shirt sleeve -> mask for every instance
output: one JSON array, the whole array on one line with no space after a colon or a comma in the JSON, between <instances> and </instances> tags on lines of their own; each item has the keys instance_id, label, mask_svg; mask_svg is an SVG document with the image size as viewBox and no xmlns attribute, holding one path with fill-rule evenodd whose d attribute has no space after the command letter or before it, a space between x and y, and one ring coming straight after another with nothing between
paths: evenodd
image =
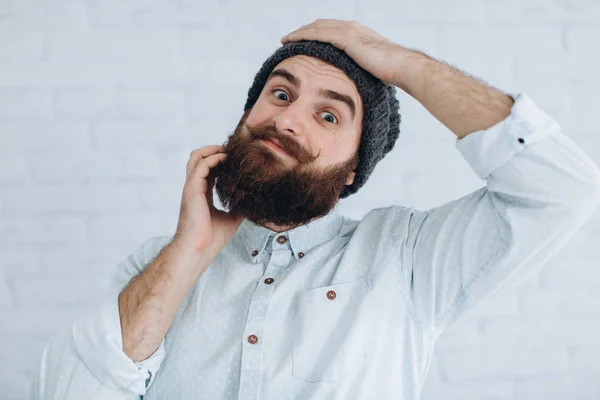
<instances>
[{"instance_id":1,"label":"shirt sleeve","mask_svg":"<svg viewBox=\"0 0 600 400\"><path fill-rule=\"evenodd\" d=\"M95 310L76 321L66 338L55 338L46 346L38 374L34 379L35 392L51 392L39 398L61 398L58 393L68 394L68 398L88 398L85 394L97 392L90 389L94 387L112 393L120 393L134 397L118 397L126 399L137 399L137 395L144 395L153 381L165 355L164 339L156 351L147 359L136 363L126 355L122 348L122 334L118 304L118 296L122 289L149 264L170 239L165 237L151 238L119 264L110 282L110 288L104 302ZM52 360L60 357L63 362L57 363ZM58 357L50 357L53 353Z\"/></svg>"},{"instance_id":2,"label":"shirt sleeve","mask_svg":"<svg viewBox=\"0 0 600 400\"><path fill-rule=\"evenodd\" d=\"M53 336L45 348L36 369L33 373L30 385L30 400L75 400L86 399L107 400L138 400L140 396L128 390L120 390L103 385L90 371L79 356L74 346L71 330L67 330Z\"/></svg>"},{"instance_id":3,"label":"shirt sleeve","mask_svg":"<svg viewBox=\"0 0 600 400\"><path fill-rule=\"evenodd\" d=\"M539 268L547 264L590 217L600 202L600 171L590 159L575 143L562 133L558 123L539 109L525 93L513 97L515 102L507 118L486 130L478 131L457 140L456 146L478 176L487 182L485 187L452 202L427 210L412 208L408 210L408 223L404 224L402 251L401 273L413 315L424 328L439 332L457 320L500 288L512 285Z\"/></svg>"}]
</instances>

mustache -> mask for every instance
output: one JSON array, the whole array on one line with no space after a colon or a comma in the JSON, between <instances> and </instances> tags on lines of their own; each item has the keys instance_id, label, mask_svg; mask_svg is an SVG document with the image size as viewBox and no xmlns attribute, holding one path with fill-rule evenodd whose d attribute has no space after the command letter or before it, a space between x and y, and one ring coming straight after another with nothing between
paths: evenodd
<instances>
[{"instance_id":1,"label":"mustache","mask_svg":"<svg viewBox=\"0 0 600 400\"><path fill-rule=\"evenodd\" d=\"M281 135L273 125L267 125L252 127L246 124L246 127L250 133L252 138L258 140L265 140L276 139L279 143L278 145L284 149L290 155L298 160L302 163L306 163L314 161L320 153L314 156L288 135Z\"/></svg>"}]
</instances>

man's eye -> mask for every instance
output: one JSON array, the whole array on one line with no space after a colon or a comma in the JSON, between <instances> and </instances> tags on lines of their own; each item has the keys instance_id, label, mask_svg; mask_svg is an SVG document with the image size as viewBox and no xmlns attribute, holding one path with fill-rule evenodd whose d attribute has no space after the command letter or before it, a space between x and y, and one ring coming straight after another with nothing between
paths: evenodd
<instances>
[{"instance_id":1,"label":"man's eye","mask_svg":"<svg viewBox=\"0 0 600 400\"><path fill-rule=\"evenodd\" d=\"M272 91L279 100L281 100L285 101L290 100L286 97L288 97L288 95L285 91L278 89L276 89ZM282 98L277 95L277 92L283 93L284 94L286 98Z\"/></svg>"},{"instance_id":2,"label":"man's eye","mask_svg":"<svg viewBox=\"0 0 600 400\"><path fill-rule=\"evenodd\" d=\"M289 97L287 93L284 91L280 89L276 89L271 92L275 95L277 99L284 101L289 101ZM331 123L337 124L338 122L337 118L332 113L324 111L320 114L326 114L325 121ZM328 116L329 118L326 117Z\"/></svg>"},{"instance_id":3,"label":"man's eye","mask_svg":"<svg viewBox=\"0 0 600 400\"><path fill-rule=\"evenodd\" d=\"M337 123L337 118L332 113L324 111L324 112L320 114L326 114L326 116L328 116L332 117L333 120L331 120L331 117L328 121L325 117L326 122L335 123Z\"/></svg>"}]
</instances>

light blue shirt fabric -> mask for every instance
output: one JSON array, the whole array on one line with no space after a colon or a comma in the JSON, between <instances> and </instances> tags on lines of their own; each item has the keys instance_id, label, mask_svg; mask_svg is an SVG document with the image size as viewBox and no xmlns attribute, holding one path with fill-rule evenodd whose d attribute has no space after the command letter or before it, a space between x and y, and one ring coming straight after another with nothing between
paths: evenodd
<instances>
[{"instance_id":1,"label":"light blue shirt fabric","mask_svg":"<svg viewBox=\"0 0 600 400\"><path fill-rule=\"evenodd\" d=\"M418 400L431 360L435 341L445 329L499 289L511 285L548 263L592 214L600 202L600 173L592 161L563 133L556 121L541 111L525 93L517 96L509 117L486 130L475 132L457 141L456 146L486 186L452 202L427 210L397 206L373 209L358 221L346 217L337 210L307 225L278 234L244 219L234 237L190 290L160 348L146 361L135 363L123 353L117 296L129 280L149 264L171 237L151 238L117 267L105 305L75 323L72 330L54 336L45 349L31 386L33 399L134 399L223 400L389 399Z\"/></svg>"}]
</instances>

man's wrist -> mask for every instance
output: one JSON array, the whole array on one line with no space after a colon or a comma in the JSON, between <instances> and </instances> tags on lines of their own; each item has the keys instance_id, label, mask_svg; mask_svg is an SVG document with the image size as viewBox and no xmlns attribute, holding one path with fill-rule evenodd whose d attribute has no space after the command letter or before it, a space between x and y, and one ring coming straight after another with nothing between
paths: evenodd
<instances>
[{"instance_id":1,"label":"man's wrist","mask_svg":"<svg viewBox=\"0 0 600 400\"><path fill-rule=\"evenodd\" d=\"M418 87L422 88L426 83L425 79L428 73L431 69L431 64L436 61L421 51L398 46L398 50L394 59L394 74L392 79L393 85L401 89L410 95L414 97Z\"/></svg>"}]
</instances>

